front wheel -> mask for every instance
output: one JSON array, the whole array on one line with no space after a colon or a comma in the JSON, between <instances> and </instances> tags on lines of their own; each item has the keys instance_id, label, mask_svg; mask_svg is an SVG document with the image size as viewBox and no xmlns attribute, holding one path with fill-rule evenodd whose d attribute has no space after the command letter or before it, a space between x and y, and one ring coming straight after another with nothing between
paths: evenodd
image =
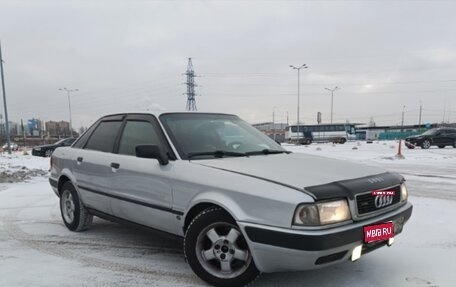
<instances>
[{"instance_id":1,"label":"front wheel","mask_svg":"<svg viewBox=\"0 0 456 287\"><path fill-rule=\"evenodd\" d=\"M192 270L203 280L212 285L224 287L244 286L255 280L258 276L259 272L255 265L250 251L244 237L236 223L229 214L220 208L210 208L197 215L190 224L185 235L184 244L184 248L185 256Z\"/></svg>"},{"instance_id":2,"label":"front wheel","mask_svg":"<svg viewBox=\"0 0 456 287\"><path fill-rule=\"evenodd\" d=\"M431 142L428 140L424 140L421 145L422 148L425 149L429 149L431 145Z\"/></svg>"},{"instance_id":3,"label":"front wheel","mask_svg":"<svg viewBox=\"0 0 456 287\"><path fill-rule=\"evenodd\" d=\"M445 145L439 145L438 147L442 149L443 148L445 148Z\"/></svg>"},{"instance_id":4,"label":"front wheel","mask_svg":"<svg viewBox=\"0 0 456 287\"><path fill-rule=\"evenodd\" d=\"M73 185L69 181L64 183L61 189L60 202L60 208L63 221L67 228L72 231L82 231L88 229L92 221L93 217L87 210L82 203Z\"/></svg>"},{"instance_id":5,"label":"front wheel","mask_svg":"<svg viewBox=\"0 0 456 287\"><path fill-rule=\"evenodd\" d=\"M45 152L45 157L48 157L52 156L53 150L49 149L48 148Z\"/></svg>"}]
</instances>

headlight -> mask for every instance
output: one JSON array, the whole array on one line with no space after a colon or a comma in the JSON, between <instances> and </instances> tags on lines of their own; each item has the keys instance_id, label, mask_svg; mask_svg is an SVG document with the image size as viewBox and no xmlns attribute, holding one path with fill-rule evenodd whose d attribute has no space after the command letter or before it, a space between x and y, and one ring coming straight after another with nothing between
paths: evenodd
<instances>
[{"instance_id":1,"label":"headlight","mask_svg":"<svg viewBox=\"0 0 456 287\"><path fill-rule=\"evenodd\" d=\"M39 151L42 149L40 148L34 148L34 150Z\"/></svg>"},{"instance_id":2,"label":"headlight","mask_svg":"<svg viewBox=\"0 0 456 287\"><path fill-rule=\"evenodd\" d=\"M294 224L300 225L313 226L324 225L343 221L351 219L351 215L349 210L348 205L346 200L338 200L336 201L326 202L310 204L305 204L298 206L295 213L294 220Z\"/></svg>"},{"instance_id":3,"label":"headlight","mask_svg":"<svg viewBox=\"0 0 456 287\"><path fill-rule=\"evenodd\" d=\"M400 188L401 194L401 201L403 201L407 200L408 196L408 191L406 186L405 183L402 183Z\"/></svg>"}]
</instances>

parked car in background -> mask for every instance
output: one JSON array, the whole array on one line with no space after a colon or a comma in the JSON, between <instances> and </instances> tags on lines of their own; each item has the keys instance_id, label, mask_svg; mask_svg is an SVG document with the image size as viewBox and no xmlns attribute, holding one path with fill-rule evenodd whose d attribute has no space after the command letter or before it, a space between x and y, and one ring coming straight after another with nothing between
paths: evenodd
<instances>
[{"instance_id":1,"label":"parked car in background","mask_svg":"<svg viewBox=\"0 0 456 287\"><path fill-rule=\"evenodd\" d=\"M49 157L50 157L56 148L66 146L70 146L75 140L75 138L66 138L60 140L53 144L37 146L32 149L32 155L36 156Z\"/></svg>"},{"instance_id":2,"label":"parked car in background","mask_svg":"<svg viewBox=\"0 0 456 287\"><path fill-rule=\"evenodd\" d=\"M412 136L405 138L405 145L410 149L414 149L417 145L424 149L428 149L432 146L438 146L439 148L443 148L446 146L452 146L456 149L456 128L435 128L427 131L420 135Z\"/></svg>"},{"instance_id":3,"label":"parked car in background","mask_svg":"<svg viewBox=\"0 0 456 287\"><path fill-rule=\"evenodd\" d=\"M10 142L11 150L13 151L17 151L19 148L17 144L13 142ZM2 148L5 152L8 148L8 143L5 143L2 147Z\"/></svg>"},{"instance_id":4,"label":"parked car in background","mask_svg":"<svg viewBox=\"0 0 456 287\"><path fill-rule=\"evenodd\" d=\"M215 286L244 286L253 281L262 272L305 270L314 269L349 260L355 261L365 254L384 246L391 246L412 213L412 204L407 200L408 194L404 179L401 175L378 168L312 155L292 153L235 115L196 112L174 113L157 112L153 114L148 113L116 114L103 117L93 125L70 147L58 148L51 157L50 185L60 200L60 209L64 224L70 231L82 231L90 227L94 215L108 220L133 223L170 233L184 238L184 254L191 268L201 279ZM408 243L397 246L397 252Z\"/></svg>"}]
</instances>

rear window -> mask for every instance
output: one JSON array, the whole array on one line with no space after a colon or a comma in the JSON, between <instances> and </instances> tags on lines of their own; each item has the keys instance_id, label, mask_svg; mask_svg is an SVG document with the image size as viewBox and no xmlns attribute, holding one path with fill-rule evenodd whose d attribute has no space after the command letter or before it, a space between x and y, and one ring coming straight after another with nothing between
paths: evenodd
<instances>
[{"instance_id":1,"label":"rear window","mask_svg":"<svg viewBox=\"0 0 456 287\"><path fill-rule=\"evenodd\" d=\"M95 150L105 152L113 152L115 142L117 135L122 123L121 121L109 121L107 122L101 122L92 134L89 139L85 148L86 149Z\"/></svg>"}]
</instances>

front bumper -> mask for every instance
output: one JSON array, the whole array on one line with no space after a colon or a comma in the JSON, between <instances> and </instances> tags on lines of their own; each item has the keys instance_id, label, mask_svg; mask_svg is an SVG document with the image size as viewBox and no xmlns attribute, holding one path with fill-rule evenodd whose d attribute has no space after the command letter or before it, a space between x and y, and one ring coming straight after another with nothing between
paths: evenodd
<instances>
[{"instance_id":1,"label":"front bumper","mask_svg":"<svg viewBox=\"0 0 456 287\"><path fill-rule=\"evenodd\" d=\"M40 150L32 149L32 155L35 156L42 156L42 151Z\"/></svg>"},{"instance_id":2,"label":"front bumper","mask_svg":"<svg viewBox=\"0 0 456 287\"><path fill-rule=\"evenodd\" d=\"M416 147L418 145L414 142L410 141L406 141L404 142L405 144L408 148L412 148L412 149Z\"/></svg>"},{"instance_id":3,"label":"front bumper","mask_svg":"<svg viewBox=\"0 0 456 287\"><path fill-rule=\"evenodd\" d=\"M363 244L364 235L363 227L369 225L391 221L396 222L402 222L401 226L395 231L395 235L401 233L403 224L410 218L413 207L411 203L407 202L404 205L390 212L362 221L338 227L328 229L310 230L303 230L279 228L243 222L238 222L245 235L257 268L263 272L289 271L308 270L322 267L349 259L355 247L363 245L362 255L387 244L385 241L368 244Z\"/></svg>"}]
</instances>

